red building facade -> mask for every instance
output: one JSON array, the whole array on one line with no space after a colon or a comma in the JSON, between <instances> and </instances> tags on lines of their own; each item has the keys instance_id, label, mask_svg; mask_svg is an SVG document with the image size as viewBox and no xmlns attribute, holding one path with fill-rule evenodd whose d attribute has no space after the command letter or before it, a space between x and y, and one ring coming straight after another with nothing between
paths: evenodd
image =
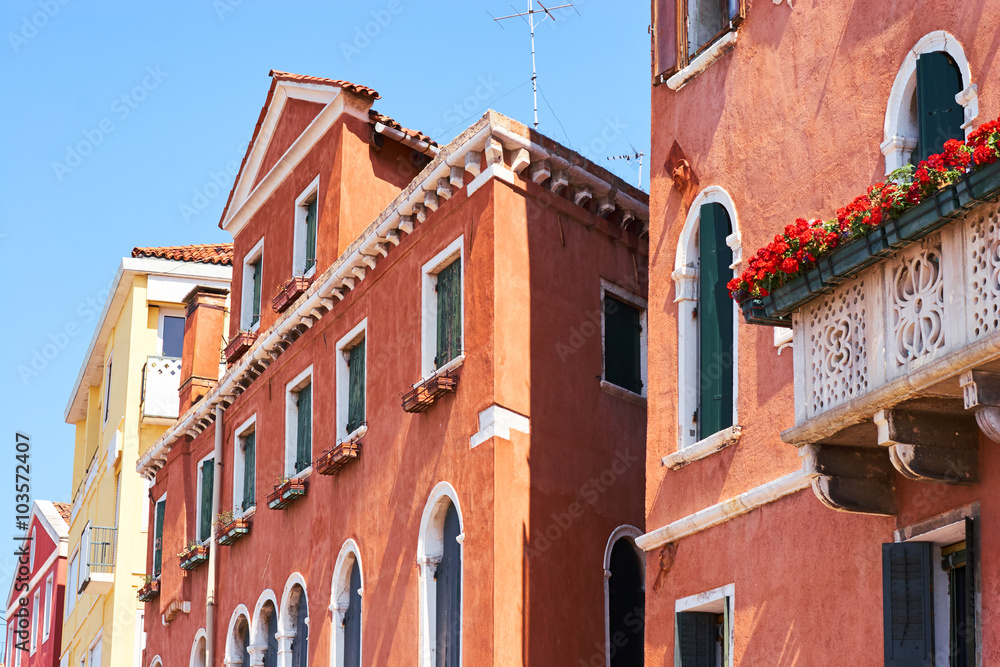
<instances>
[{"instance_id":1,"label":"red building facade","mask_svg":"<svg viewBox=\"0 0 1000 667\"><path fill-rule=\"evenodd\" d=\"M747 324L724 285L747 267L748 258L798 218L828 218L899 166L919 161L1000 114L995 29L1000 3L720 3L654 1L654 37L651 220L650 374L645 535L636 541L647 552L646 665L990 665L1000 661L997 554L1000 470L991 393L1000 356L994 314L1000 289L992 274L1000 262L996 199L965 200L959 213L937 220L938 227L875 249L877 256L784 309L764 309L779 327Z\"/></svg>"},{"instance_id":2,"label":"red building facade","mask_svg":"<svg viewBox=\"0 0 1000 667\"><path fill-rule=\"evenodd\" d=\"M5 664L11 667L54 667L59 664L65 582L70 509L68 504L36 500L33 504L24 539L18 551L18 571L14 574L6 605L7 630Z\"/></svg>"},{"instance_id":3,"label":"red building facade","mask_svg":"<svg viewBox=\"0 0 1000 667\"><path fill-rule=\"evenodd\" d=\"M346 82L276 73L220 226L234 235L235 252L225 373L139 461L138 470L152 480L150 569L158 578L147 588L145 664L366 665L604 664L611 653L621 665L642 648L642 565L633 539L642 533L646 394L646 197L605 170L508 118L490 112L443 148L370 109L376 92ZM186 336L211 343L224 333L210 316L224 294L191 294Z\"/></svg>"}]
</instances>

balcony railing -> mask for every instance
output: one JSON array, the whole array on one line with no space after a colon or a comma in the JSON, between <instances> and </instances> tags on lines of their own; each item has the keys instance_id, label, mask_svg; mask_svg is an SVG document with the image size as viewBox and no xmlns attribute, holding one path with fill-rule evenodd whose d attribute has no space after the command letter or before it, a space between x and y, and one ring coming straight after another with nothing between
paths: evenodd
<instances>
[{"instance_id":1,"label":"balcony railing","mask_svg":"<svg viewBox=\"0 0 1000 667\"><path fill-rule=\"evenodd\" d=\"M82 570L80 577L79 588L79 593L106 594L110 589L114 580L114 575L117 529L109 527L99 527L88 524L85 528L81 538L81 552L84 556L81 562Z\"/></svg>"},{"instance_id":2,"label":"balcony railing","mask_svg":"<svg viewBox=\"0 0 1000 667\"><path fill-rule=\"evenodd\" d=\"M180 383L181 359L172 357L149 356L143 370L142 403L141 413L143 418L167 419L172 420L178 418L179 408L179 399L178 392Z\"/></svg>"}]
</instances>

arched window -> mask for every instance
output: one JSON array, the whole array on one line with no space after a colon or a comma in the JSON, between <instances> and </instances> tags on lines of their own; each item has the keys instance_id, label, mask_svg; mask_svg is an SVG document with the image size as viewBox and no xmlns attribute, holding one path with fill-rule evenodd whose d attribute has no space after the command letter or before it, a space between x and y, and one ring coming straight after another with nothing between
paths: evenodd
<instances>
[{"instance_id":1,"label":"arched window","mask_svg":"<svg viewBox=\"0 0 1000 667\"><path fill-rule=\"evenodd\" d=\"M256 627L253 633L254 640L251 651L262 651L262 666L267 667L277 667L278 661L278 616L272 594L265 593L258 603L256 617Z\"/></svg>"},{"instance_id":2,"label":"arched window","mask_svg":"<svg viewBox=\"0 0 1000 667\"><path fill-rule=\"evenodd\" d=\"M945 141L952 138L963 139L978 114L977 88L971 81L971 72L962 46L952 35L943 31L935 31L922 38L906 55L894 82L889 98L884 127L884 139L881 148L886 160L886 174L910 162L915 163L932 154L941 152Z\"/></svg>"},{"instance_id":3,"label":"arched window","mask_svg":"<svg viewBox=\"0 0 1000 667\"><path fill-rule=\"evenodd\" d=\"M293 573L286 583L282 599L282 615L278 633L279 643L278 651L284 654L290 654L290 662L284 663L290 667L306 667L308 663L308 603L304 580L299 573Z\"/></svg>"},{"instance_id":4,"label":"arched window","mask_svg":"<svg viewBox=\"0 0 1000 667\"><path fill-rule=\"evenodd\" d=\"M606 658L608 667L642 667L644 658L644 574L643 557L633 541L643 532L632 526L620 526L611 536L606 547L604 566L607 621L605 625L606 633Z\"/></svg>"},{"instance_id":5,"label":"arched window","mask_svg":"<svg viewBox=\"0 0 1000 667\"><path fill-rule=\"evenodd\" d=\"M731 197L721 188L713 186L705 189L693 203L679 241L673 275L678 313L679 444L681 448L710 440L714 447L716 438L728 443L733 437L737 414L737 322L735 305L729 296L726 284L734 276L734 268L741 259L740 237Z\"/></svg>"},{"instance_id":6,"label":"arched window","mask_svg":"<svg viewBox=\"0 0 1000 667\"><path fill-rule=\"evenodd\" d=\"M233 611L227 636L225 660L224 664L228 666L238 665L247 667L251 665L250 651L251 639L251 629L247 610L242 604Z\"/></svg>"},{"instance_id":7,"label":"arched window","mask_svg":"<svg viewBox=\"0 0 1000 667\"><path fill-rule=\"evenodd\" d=\"M150 667L163 667L162 660L159 655L155 655L150 662Z\"/></svg>"},{"instance_id":8,"label":"arched window","mask_svg":"<svg viewBox=\"0 0 1000 667\"><path fill-rule=\"evenodd\" d=\"M196 635L192 648L190 662L190 667L207 667L207 647L205 629L200 629Z\"/></svg>"},{"instance_id":9,"label":"arched window","mask_svg":"<svg viewBox=\"0 0 1000 667\"><path fill-rule=\"evenodd\" d=\"M424 510L418 542L418 561L421 567L421 667L459 667L461 663L462 611L462 554L464 538L461 513L456 494L450 484L443 482L436 486Z\"/></svg>"},{"instance_id":10,"label":"arched window","mask_svg":"<svg viewBox=\"0 0 1000 667\"><path fill-rule=\"evenodd\" d=\"M363 579L360 558L357 546L353 540L349 540L342 548L334 570L332 609L334 613L333 652L336 667L361 667L362 610Z\"/></svg>"}]
</instances>

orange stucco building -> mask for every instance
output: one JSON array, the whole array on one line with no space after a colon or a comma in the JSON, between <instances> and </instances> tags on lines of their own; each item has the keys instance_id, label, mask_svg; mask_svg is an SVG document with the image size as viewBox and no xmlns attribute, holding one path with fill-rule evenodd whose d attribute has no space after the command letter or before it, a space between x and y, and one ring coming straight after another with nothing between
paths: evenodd
<instances>
[{"instance_id":1,"label":"orange stucco building","mask_svg":"<svg viewBox=\"0 0 1000 667\"><path fill-rule=\"evenodd\" d=\"M149 571L143 665L377 665L598 664L605 659L608 614L642 627L642 564L633 539L642 532L646 412L646 196L587 159L492 111L444 147L370 109L378 93L347 82L276 73L220 225L234 236L234 274L228 331L221 331L226 295L206 289L189 295L182 373L196 376L218 359L223 335L227 367L218 381L182 381L182 416L138 461L138 471L151 480Z\"/></svg>"},{"instance_id":2,"label":"orange stucco building","mask_svg":"<svg viewBox=\"0 0 1000 667\"><path fill-rule=\"evenodd\" d=\"M896 168L939 151L945 138L959 138L1000 113L997 31L1000 3L917 3L653 2L652 174L650 203L649 388L645 535L636 541L647 554L646 665L987 665L1000 663L999 448L988 435L994 408L988 402L1000 358L995 317L1000 296L996 197L968 200L926 235L879 248L875 263L840 277L783 312L777 327L748 324L724 287L755 252L798 218L827 218Z\"/></svg>"}]
</instances>

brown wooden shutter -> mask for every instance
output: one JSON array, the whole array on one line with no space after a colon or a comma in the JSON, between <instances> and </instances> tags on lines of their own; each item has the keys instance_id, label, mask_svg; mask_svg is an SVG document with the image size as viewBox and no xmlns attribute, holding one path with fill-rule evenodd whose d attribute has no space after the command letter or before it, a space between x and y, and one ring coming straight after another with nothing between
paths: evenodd
<instances>
[{"instance_id":1,"label":"brown wooden shutter","mask_svg":"<svg viewBox=\"0 0 1000 667\"><path fill-rule=\"evenodd\" d=\"M678 69L678 27L677 16L678 0L652 0L652 13L653 19L651 40L652 46L653 84L658 85Z\"/></svg>"}]
</instances>

